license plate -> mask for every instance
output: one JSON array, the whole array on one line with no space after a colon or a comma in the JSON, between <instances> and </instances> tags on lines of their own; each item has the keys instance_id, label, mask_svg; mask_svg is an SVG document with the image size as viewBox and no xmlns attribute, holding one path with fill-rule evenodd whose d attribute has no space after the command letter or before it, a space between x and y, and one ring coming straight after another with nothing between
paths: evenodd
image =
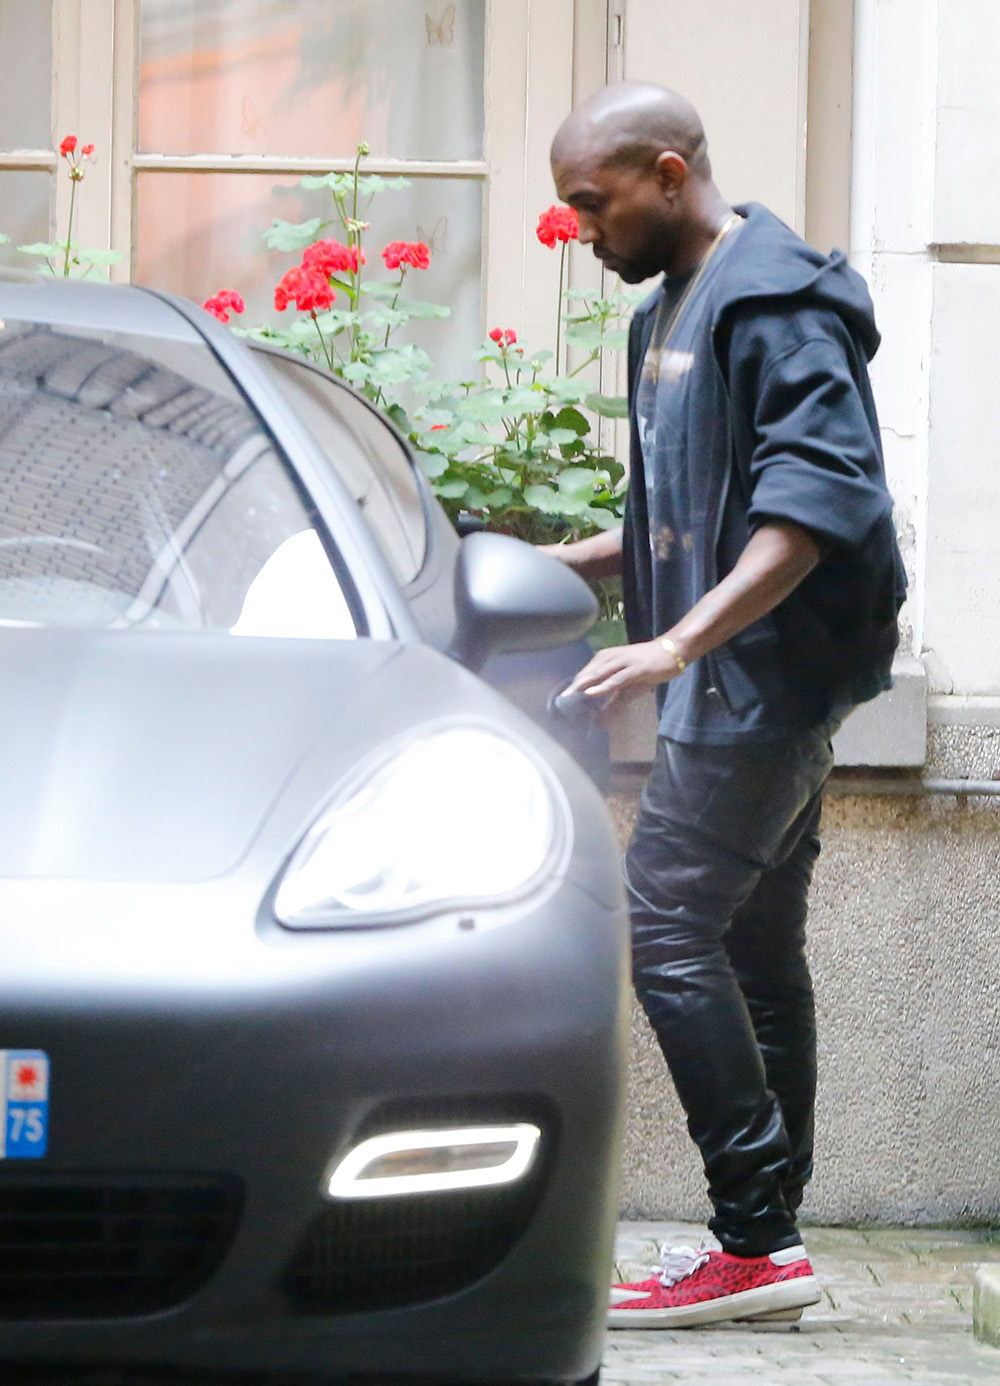
<instances>
[{"instance_id":1,"label":"license plate","mask_svg":"<svg viewBox=\"0 0 1000 1386\"><path fill-rule=\"evenodd\" d=\"M48 1126L49 1057L44 1052L36 1050L0 1050L0 1159L42 1158L46 1153Z\"/></svg>"}]
</instances>

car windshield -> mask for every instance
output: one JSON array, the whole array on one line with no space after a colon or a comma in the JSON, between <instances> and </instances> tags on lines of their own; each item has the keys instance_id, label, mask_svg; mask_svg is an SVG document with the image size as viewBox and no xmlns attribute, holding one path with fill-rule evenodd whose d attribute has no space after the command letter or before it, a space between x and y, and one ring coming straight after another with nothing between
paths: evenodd
<instances>
[{"instance_id":1,"label":"car windshield","mask_svg":"<svg viewBox=\"0 0 1000 1386\"><path fill-rule=\"evenodd\" d=\"M251 635L351 638L357 631L313 511L254 415L207 347L188 342L7 320L0 330L0 624L220 631Z\"/></svg>"}]
</instances>

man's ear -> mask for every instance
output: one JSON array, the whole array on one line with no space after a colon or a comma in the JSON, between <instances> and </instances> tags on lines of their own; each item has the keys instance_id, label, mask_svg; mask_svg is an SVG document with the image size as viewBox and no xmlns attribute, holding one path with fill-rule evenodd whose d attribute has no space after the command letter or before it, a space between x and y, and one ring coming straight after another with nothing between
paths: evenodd
<instances>
[{"instance_id":1,"label":"man's ear","mask_svg":"<svg viewBox=\"0 0 1000 1386\"><path fill-rule=\"evenodd\" d=\"M687 161L675 151L665 150L656 157L655 171L665 198L672 200L678 196L689 178L689 167Z\"/></svg>"}]
</instances>

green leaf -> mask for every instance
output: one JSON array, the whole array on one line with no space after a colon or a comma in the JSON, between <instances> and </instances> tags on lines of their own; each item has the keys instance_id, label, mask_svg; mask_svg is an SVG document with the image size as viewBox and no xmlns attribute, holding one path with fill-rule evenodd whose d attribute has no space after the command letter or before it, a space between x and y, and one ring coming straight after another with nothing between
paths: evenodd
<instances>
[{"instance_id":1,"label":"green leaf","mask_svg":"<svg viewBox=\"0 0 1000 1386\"><path fill-rule=\"evenodd\" d=\"M378 386L401 384L416 376L428 373L431 367L430 359L422 349L411 344L400 348L390 348L374 352L370 363L365 368L366 372L365 379ZM343 368L347 378L352 380L356 377L348 372L364 363L354 362Z\"/></svg>"},{"instance_id":2,"label":"green leaf","mask_svg":"<svg viewBox=\"0 0 1000 1386\"><path fill-rule=\"evenodd\" d=\"M580 411L567 405L556 414L555 423L556 428L572 431L574 434L582 436L590 431L590 423Z\"/></svg>"},{"instance_id":3,"label":"green leaf","mask_svg":"<svg viewBox=\"0 0 1000 1386\"><path fill-rule=\"evenodd\" d=\"M368 382L374 374L373 367L361 361L348 362L342 369L342 376L352 383L360 385Z\"/></svg>"},{"instance_id":4,"label":"green leaf","mask_svg":"<svg viewBox=\"0 0 1000 1386\"><path fill-rule=\"evenodd\" d=\"M533 352L526 358L534 366L535 364L542 365L552 358L554 353L548 349L544 349L537 352Z\"/></svg>"},{"instance_id":5,"label":"green leaf","mask_svg":"<svg viewBox=\"0 0 1000 1386\"><path fill-rule=\"evenodd\" d=\"M583 501L589 503L593 498L595 491L595 473L587 467L567 467L558 475L558 490L563 497L572 501Z\"/></svg>"},{"instance_id":6,"label":"green leaf","mask_svg":"<svg viewBox=\"0 0 1000 1386\"><path fill-rule=\"evenodd\" d=\"M604 344L607 335L602 323L590 321L569 325L566 334L567 345L591 350L599 348Z\"/></svg>"},{"instance_id":7,"label":"green leaf","mask_svg":"<svg viewBox=\"0 0 1000 1386\"><path fill-rule=\"evenodd\" d=\"M405 311L411 319L440 319L449 317L451 313L451 307L423 301L417 301L400 298L397 306L400 311Z\"/></svg>"},{"instance_id":8,"label":"green leaf","mask_svg":"<svg viewBox=\"0 0 1000 1386\"><path fill-rule=\"evenodd\" d=\"M65 255L65 244L39 242L17 246L17 250L21 253L34 256L50 258L60 255Z\"/></svg>"},{"instance_id":9,"label":"green leaf","mask_svg":"<svg viewBox=\"0 0 1000 1386\"><path fill-rule=\"evenodd\" d=\"M317 323L321 331L326 335L335 335L344 330L360 323L362 315L348 310L340 310L335 309L317 314ZM312 321L311 317L308 321Z\"/></svg>"},{"instance_id":10,"label":"green leaf","mask_svg":"<svg viewBox=\"0 0 1000 1386\"><path fill-rule=\"evenodd\" d=\"M429 400L434 401L449 399L458 395L462 392L461 383L456 381L425 381L414 387L416 392L427 396Z\"/></svg>"},{"instance_id":11,"label":"green leaf","mask_svg":"<svg viewBox=\"0 0 1000 1386\"><path fill-rule=\"evenodd\" d=\"M433 488L438 496L450 499L458 499L465 496L469 488L467 481L460 479L454 479L436 484Z\"/></svg>"},{"instance_id":12,"label":"green leaf","mask_svg":"<svg viewBox=\"0 0 1000 1386\"><path fill-rule=\"evenodd\" d=\"M546 514L563 514L562 500L559 495L552 487L541 484L533 484L524 488L524 496L527 503L535 509Z\"/></svg>"},{"instance_id":13,"label":"green leaf","mask_svg":"<svg viewBox=\"0 0 1000 1386\"><path fill-rule=\"evenodd\" d=\"M375 174L359 175L357 182L358 194L362 197L370 197L386 190L401 190L410 187L410 181L402 177L388 178ZM349 185L353 186L353 181L349 175L340 175L348 177Z\"/></svg>"},{"instance_id":14,"label":"green leaf","mask_svg":"<svg viewBox=\"0 0 1000 1386\"><path fill-rule=\"evenodd\" d=\"M610 418L628 418L628 399L624 396L609 396L598 393L590 393L585 398L585 403L587 407L602 416Z\"/></svg>"},{"instance_id":15,"label":"green leaf","mask_svg":"<svg viewBox=\"0 0 1000 1386\"><path fill-rule=\"evenodd\" d=\"M9 242L10 237L3 233L0 233L0 244Z\"/></svg>"},{"instance_id":16,"label":"green leaf","mask_svg":"<svg viewBox=\"0 0 1000 1386\"><path fill-rule=\"evenodd\" d=\"M383 329L387 328L392 329L405 325L409 320L410 315L405 311L401 311L387 305L383 305L364 313L364 322L374 327Z\"/></svg>"},{"instance_id":17,"label":"green leaf","mask_svg":"<svg viewBox=\"0 0 1000 1386\"><path fill-rule=\"evenodd\" d=\"M417 449L413 454L427 476L432 480L442 476L447 472L449 465L449 460L445 455Z\"/></svg>"},{"instance_id":18,"label":"green leaf","mask_svg":"<svg viewBox=\"0 0 1000 1386\"><path fill-rule=\"evenodd\" d=\"M484 424L495 424L500 422L509 411L504 402L504 393L498 389L487 389L460 401L456 411L463 420Z\"/></svg>"},{"instance_id":19,"label":"green leaf","mask_svg":"<svg viewBox=\"0 0 1000 1386\"><path fill-rule=\"evenodd\" d=\"M300 180L300 186L304 189L311 191L327 188L336 193L345 193L353 190L353 175L344 173L330 173L323 175L304 175Z\"/></svg>"},{"instance_id":20,"label":"green leaf","mask_svg":"<svg viewBox=\"0 0 1000 1386\"><path fill-rule=\"evenodd\" d=\"M380 280L364 281L361 286L361 293L381 300L391 302L396 296L398 292L398 287Z\"/></svg>"},{"instance_id":21,"label":"green leaf","mask_svg":"<svg viewBox=\"0 0 1000 1386\"><path fill-rule=\"evenodd\" d=\"M586 519L603 531L620 527L622 523L621 515L611 510L589 505L584 512Z\"/></svg>"},{"instance_id":22,"label":"green leaf","mask_svg":"<svg viewBox=\"0 0 1000 1386\"><path fill-rule=\"evenodd\" d=\"M480 447L493 447L498 441L478 423L468 422L459 425L455 431L460 439L468 445Z\"/></svg>"},{"instance_id":23,"label":"green leaf","mask_svg":"<svg viewBox=\"0 0 1000 1386\"><path fill-rule=\"evenodd\" d=\"M514 386L505 392L504 397L505 413L509 415L520 415L528 413L542 413L546 407L546 396L544 391L530 387L520 386Z\"/></svg>"},{"instance_id":24,"label":"green leaf","mask_svg":"<svg viewBox=\"0 0 1000 1386\"><path fill-rule=\"evenodd\" d=\"M628 341L628 329L609 329L604 334L603 341L603 345L606 349L613 350L623 350L627 347Z\"/></svg>"},{"instance_id":25,"label":"green leaf","mask_svg":"<svg viewBox=\"0 0 1000 1386\"><path fill-rule=\"evenodd\" d=\"M269 249L281 251L298 251L313 243L317 238L319 232L324 223L322 219L317 217L302 223L295 224L275 218L271 227L263 232L262 239Z\"/></svg>"},{"instance_id":26,"label":"green leaf","mask_svg":"<svg viewBox=\"0 0 1000 1386\"><path fill-rule=\"evenodd\" d=\"M488 507L488 497L486 493L474 485L470 485L465 496L465 504L468 509L482 511Z\"/></svg>"},{"instance_id":27,"label":"green leaf","mask_svg":"<svg viewBox=\"0 0 1000 1386\"><path fill-rule=\"evenodd\" d=\"M497 508L508 505L514 500L514 492L508 487L501 486L496 488L488 494L485 498L486 505L490 508Z\"/></svg>"},{"instance_id":28,"label":"green leaf","mask_svg":"<svg viewBox=\"0 0 1000 1386\"><path fill-rule=\"evenodd\" d=\"M576 443L579 435L572 429L554 427L547 430L547 437L554 446L564 446Z\"/></svg>"},{"instance_id":29,"label":"green leaf","mask_svg":"<svg viewBox=\"0 0 1000 1386\"><path fill-rule=\"evenodd\" d=\"M423 406L415 411L415 418L421 426L421 431L428 431L433 428L443 425L449 426L453 423L455 416L453 411L445 409L434 409Z\"/></svg>"},{"instance_id":30,"label":"green leaf","mask_svg":"<svg viewBox=\"0 0 1000 1386\"><path fill-rule=\"evenodd\" d=\"M554 396L560 400L578 402L584 399L588 391L587 385L575 378L558 376L544 382L545 388Z\"/></svg>"},{"instance_id":31,"label":"green leaf","mask_svg":"<svg viewBox=\"0 0 1000 1386\"><path fill-rule=\"evenodd\" d=\"M75 253L80 262L86 262L93 265L111 265L120 262L124 256L119 251L107 249L82 249Z\"/></svg>"},{"instance_id":32,"label":"green leaf","mask_svg":"<svg viewBox=\"0 0 1000 1386\"><path fill-rule=\"evenodd\" d=\"M385 412L389 418L405 436L409 435L411 431L411 424L406 412L400 404L394 402L388 406Z\"/></svg>"}]
</instances>

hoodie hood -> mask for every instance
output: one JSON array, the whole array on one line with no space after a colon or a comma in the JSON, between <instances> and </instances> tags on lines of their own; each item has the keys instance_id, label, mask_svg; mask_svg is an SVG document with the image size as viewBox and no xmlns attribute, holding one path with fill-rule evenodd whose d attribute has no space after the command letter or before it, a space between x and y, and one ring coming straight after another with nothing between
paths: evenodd
<instances>
[{"instance_id":1,"label":"hoodie hood","mask_svg":"<svg viewBox=\"0 0 1000 1386\"><path fill-rule=\"evenodd\" d=\"M828 257L811 247L762 204L750 203L733 208L745 219L740 231L741 255L727 257L715 283L716 311L715 328L736 305L755 300L797 299L804 304L828 308L838 313L860 344L868 362L873 358L882 340L876 326L872 301L865 280L849 266L844 253L835 249ZM637 321L649 317L659 301L662 283L641 304L634 315Z\"/></svg>"},{"instance_id":2,"label":"hoodie hood","mask_svg":"<svg viewBox=\"0 0 1000 1386\"><path fill-rule=\"evenodd\" d=\"M835 249L828 257L813 249L764 206L753 203L734 208L745 220L739 234L744 243L739 256L728 257L718 283L718 321L734 306L751 300L792 298L837 312L860 343L869 362L876 353L881 339L875 324L873 304L865 280L849 266L843 252Z\"/></svg>"}]
</instances>

